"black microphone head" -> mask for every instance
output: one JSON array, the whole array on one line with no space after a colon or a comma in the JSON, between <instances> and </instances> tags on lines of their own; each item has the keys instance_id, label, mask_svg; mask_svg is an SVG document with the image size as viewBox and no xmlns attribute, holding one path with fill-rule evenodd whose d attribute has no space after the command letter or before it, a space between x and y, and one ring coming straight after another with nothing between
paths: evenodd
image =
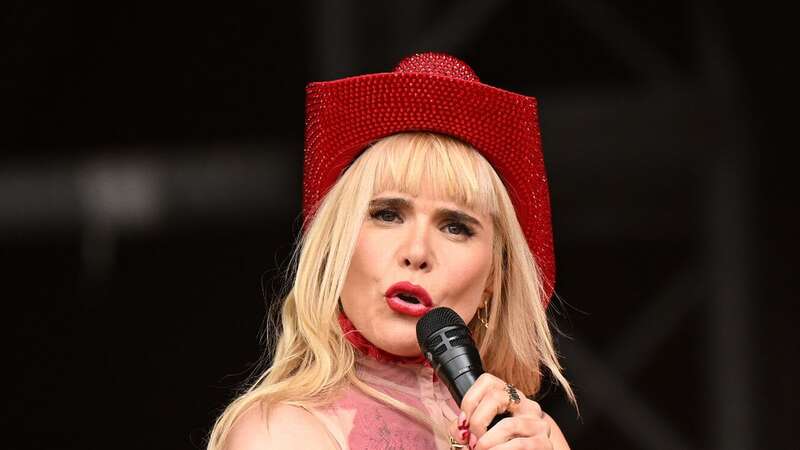
<instances>
[{"instance_id":1,"label":"black microphone head","mask_svg":"<svg viewBox=\"0 0 800 450\"><path fill-rule=\"evenodd\" d=\"M418 343L423 354L434 366L440 362L434 361L443 356L448 349L457 348L475 348L470 331L461 317L452 309L445 307L438 307L431 310L418 320L416 328Z\"/></svg>"},{"instance_id":2,"label":"black microphone head","mask_svg":"<svg viewBox=\"0 0 800 450\"><path fill-rule=\"evenodd\" d=\"M439 377L444 381L457 404L461 402L465 393L483 372L481 358L473 340L469 329L459 315L451 309L444 307L438 307L431 310L418 320L416 328L418 342L423 355L429 361Z\"/></svg>"},{"instance_id":3,"label":"black microphone head","mask_svg":"<svg viewBox=\"0 0 800 450\"><path fill-rule=\"evenodd\" d=\"M436 332L444 327L455 326L460 326L467 327L462 318L452 309L445 307L436 307L429 311L418 320L416 327L417 340L421 348L425 351L425 342Z\"/></svg>"}]
</instances>

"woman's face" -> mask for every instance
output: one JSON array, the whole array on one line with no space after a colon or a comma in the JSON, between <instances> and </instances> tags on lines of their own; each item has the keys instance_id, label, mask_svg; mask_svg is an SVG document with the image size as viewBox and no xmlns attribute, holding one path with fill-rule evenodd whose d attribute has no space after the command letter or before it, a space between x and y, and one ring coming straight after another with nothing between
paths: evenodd
<instances>
[{"instance_id":1,"label":"woman's face","mask_svg":"<svg viewBox=\"0 0 800 450\"><path fill-rule=\"evenodd\" d=\"M486 296L491 268L494 230L491 218L464 208L452 202L434 200L430 194L423 191L416 198L400 192L388 191L374 196L369 207L369 214L362 226L341 296L344 311L356 328L372 343L385 351L402 356L412 356L421 353L416 338L416 324L419 317L432 307L445 306L455 310L468 324Z\"/></svg>"}]
</instances>

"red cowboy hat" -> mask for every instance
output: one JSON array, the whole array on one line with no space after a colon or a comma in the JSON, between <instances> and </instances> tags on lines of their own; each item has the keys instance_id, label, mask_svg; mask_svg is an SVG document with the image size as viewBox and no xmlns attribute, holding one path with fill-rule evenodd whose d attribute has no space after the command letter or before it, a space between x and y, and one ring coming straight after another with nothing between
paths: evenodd
<instances>
[{"instance_id":1,"label":"red cowboy hat","mask_svg":"<svg viewBox=\"0 0 800 450\"><path fill-rule=\"evenodd\" d=\"M370 144L383 137L405 131L428 131L453 136L471 145L485 157L504 181L529 246L541 270L546 294L543 303L547 306L555 285L555 269L549 193L542 151L536 99L483 84L469 66L455 57L441 53L423 53L405 57L392 72L362 75L331 81L310 83L306 88L305 152L303 190L303 209L306 224L315 212L319 201L329 190L347 166Z\"/></svg>"}]
</instances>

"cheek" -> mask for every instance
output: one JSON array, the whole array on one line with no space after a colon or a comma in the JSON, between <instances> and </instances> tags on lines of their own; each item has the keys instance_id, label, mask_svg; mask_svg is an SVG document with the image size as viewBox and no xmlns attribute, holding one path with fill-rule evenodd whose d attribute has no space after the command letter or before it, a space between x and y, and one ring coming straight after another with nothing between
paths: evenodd
<instances>
[{"instance_id":1,"label":"cheek","mask_svg":"<svg viewBox=\"0 0 800 450\"><path fill-rule=\"evenodd\" d=\"M485 281L490 271L492 263L492 255L490 251L485 251L480 254L480 256L473 258L467 268L470 273L474 273L476 276L481 278L481 281Z\"/></svg>"},{"instance_id":2,"label":"cheek","mask_svg":"<svg viewBox=\"0 0 800 450\"><path fill-rule=\"evenodd\" d=\"M491 268L492 258L491 248L487 248L484 246L461 252L454 252L449 254L450 266L456 271L453 275L458 276L472 284L480 280L482 289L487 276L488 276Z\"/></svg>"},{"instance_id":3,"label":"cheek","mask_svg":"<svg viewBox=\"0 0 800 450\"><path fill-rule=\"evenodd\" d=\"M447 278L451 283L458 302L465 305L478 305L486 285L491 268L491 262L492 254L491 249L480 248L459 252L450 252L446 266L450 268Z\"/></svg>"},{"instance_id":4,"label":"cheek","mask_svg":"<svg viewBox=\"0 0 800 450\"><path fill-rule=\"evenodd\" d=\"M349 302L356 302L363 298L367 298L378 285L381 278L381 270L386 266L387 249L381 240L375 238L374 233L361 231L352 257L345 283L343 295L347 295Z\"/></svg>"},{"instance_id":5,"label":"cheek","mask_svg":"<svg viewBox=\"0 0 800 450\"><path fill-rule=\"evenodd\" d=\"M386 256L388 252L386 245L381 245L382 242L369 233L362 233L359 237L353 256L351 263L351 267L355 266L362 273L375 275L379 267L382 267L385 262Z\"/></svg>"}]
</instances>

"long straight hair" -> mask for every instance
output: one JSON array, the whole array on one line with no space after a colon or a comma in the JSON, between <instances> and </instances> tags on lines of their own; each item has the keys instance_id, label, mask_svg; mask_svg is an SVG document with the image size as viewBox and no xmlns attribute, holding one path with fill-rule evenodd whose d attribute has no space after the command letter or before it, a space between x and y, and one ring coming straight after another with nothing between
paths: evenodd
<instances>
[{"instance_id":1,"label":"long straight hair","mask_svg":"<svg viewBox=\"0 0 800 450\"><path fill-rule=\"evenodd\" d=\"M545 292L540 271L528 246L505 186L490 164L472 147L451 137L425 132L397 134L378 140L351 164L319 204L315 215L306 225L293 254L290 272L287 276L291 288L283 300L279 335L273 322L267 321L266 337L279 336L275 344L272 365L257 377L241 395L231 402L217 420L209 437L208 450L222 450L233 424L248 408L256 404L264 408L281 403L305 407L323 405L331 401L339 388L349 383L381 401L432 427L434 432L446 435L445 424L434 423L421 412L363 383L355 374L356 351L345 338L337 321L339 300L359 233L372 198L378 193L391 190L417 196L422 186L431 189L436 199L451 201L491 217L495 228L491 274L492 298L488 304L488 329L475 318L469 323L486 371L516 386L530 396L539 392L546 369L564 390L572 404L577 407L576 397L562 372L542 302Z\"/></svg>"}]
</instances>

